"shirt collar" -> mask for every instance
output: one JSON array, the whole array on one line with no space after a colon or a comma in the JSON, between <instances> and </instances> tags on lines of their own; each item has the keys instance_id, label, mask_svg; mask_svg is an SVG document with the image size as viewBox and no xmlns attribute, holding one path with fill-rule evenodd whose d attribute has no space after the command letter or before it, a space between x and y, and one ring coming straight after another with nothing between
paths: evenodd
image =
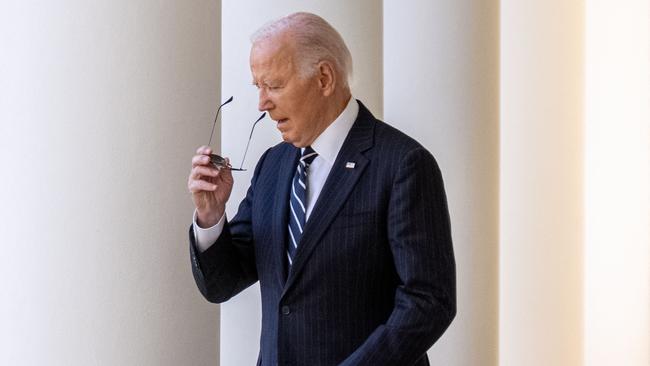
<instances>
[{"instance_id":1,"label":"shirt collar","mask_svg":"<svg viewBox=\"0 0 650 366\"><path fill-rule=\"evenodd\" d=\"M355 98L351 97L345 108L337 118L315 139L311 146L329 165L333 165L342 145L357 117L359 110L359 106Z\"/></svg>"}]
</instances>

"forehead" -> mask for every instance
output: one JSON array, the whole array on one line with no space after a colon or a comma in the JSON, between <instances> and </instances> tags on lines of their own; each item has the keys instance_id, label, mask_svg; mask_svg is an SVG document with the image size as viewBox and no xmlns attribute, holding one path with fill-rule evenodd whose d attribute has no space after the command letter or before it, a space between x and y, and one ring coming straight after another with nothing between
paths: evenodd
<instances>
[{"instance_id":1,"label":"forehead","mask_svg":"<svg viewBox=\"0 0 650 366\"><path fill-rule=\"evenodd\" d=\"M250 60L251 71L255 80L262 80L267 78L289 76L294 70L294 49L285 37L275 37L259 41L251 47Z\"/></svg>"}]
</instances>

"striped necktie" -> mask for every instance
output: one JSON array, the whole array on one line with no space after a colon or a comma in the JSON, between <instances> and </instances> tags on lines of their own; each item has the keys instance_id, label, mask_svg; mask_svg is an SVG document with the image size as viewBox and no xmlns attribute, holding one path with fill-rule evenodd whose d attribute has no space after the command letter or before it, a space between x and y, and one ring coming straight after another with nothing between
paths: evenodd
<instances>
[{"instance_id":1,"label":"striped necktie","mask_svg":"<svg viewBox=\"0 0 650 366\"><path fill-rule=\"evenodd\" d=\"M291 266L301 239L306 219L307 197L308 181L307 176L309 167L318 154L312 148L308 146L304 150L297 166L292 182L290 198L289 223L288 227L289 237L289 242L287 248L287 254L289 265Z\"/></svg>"}]
</instances>

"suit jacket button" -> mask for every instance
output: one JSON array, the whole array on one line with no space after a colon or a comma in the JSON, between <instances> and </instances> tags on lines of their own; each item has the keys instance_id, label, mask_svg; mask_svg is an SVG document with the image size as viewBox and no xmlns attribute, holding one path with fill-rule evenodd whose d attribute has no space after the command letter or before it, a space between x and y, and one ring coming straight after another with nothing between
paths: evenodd
<instances>
[{"instance_id":1,"label":"suit jacket button","mask_svg":"<svg viewBox=\"0 0 650 366\"><path fill-rule=\"evenodd\" d=\"M290 310L289 306L285 306L287 305L283 306L282 305L281 312L284 315L289 315L291 311Z\"/></svg>"}]
</instances>

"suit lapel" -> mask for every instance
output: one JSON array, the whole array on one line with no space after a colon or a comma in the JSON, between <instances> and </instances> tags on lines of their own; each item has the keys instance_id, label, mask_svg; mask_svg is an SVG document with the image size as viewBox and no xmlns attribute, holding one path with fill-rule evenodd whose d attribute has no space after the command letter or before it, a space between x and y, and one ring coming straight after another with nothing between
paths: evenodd
<instances>
[{"instance_id":1,"label":"suit lapel","mask_svg":"<svg viewBox=\"0 0 650 366\"><path fill-rule=\"evenodd\" d=\"M302 237L287 279L284 292L289 288L304 266L312 252L318 245L322 237L337 214L343 206L347 199L369 162L369 161L362 153L373 145L374 118L366 108L359 102L360 107L358 116L344 143L330 172L308 221L305 226ZM348 162L354 163L354 168L345 167Z\"/></svg>"},{"instance_id":2,"label":"suit lapel","mask_svg":"<svg viewBox=\"0 0 650 366\"><path fill-rule=\"evenodd\" d=\"M288 217L288 210L290 186L300 154L300 150L290 146L283 157L284 163L279 166L277 188L273 202L273 236L272 245L274 246L272 252L275 258L277 271L276 272L280 287L284 287L285 281L287 277L286 253Z\"/></svg>"}]
</instances>

